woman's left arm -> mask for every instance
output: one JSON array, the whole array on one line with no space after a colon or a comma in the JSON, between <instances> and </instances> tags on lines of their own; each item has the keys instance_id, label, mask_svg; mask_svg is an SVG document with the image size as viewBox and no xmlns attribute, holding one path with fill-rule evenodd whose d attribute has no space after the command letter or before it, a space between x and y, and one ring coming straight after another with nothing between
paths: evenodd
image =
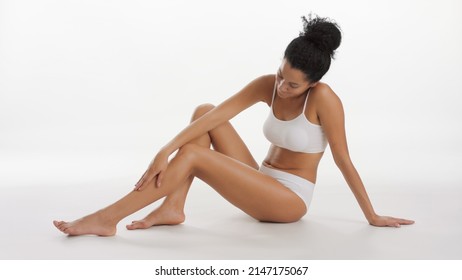
<instances>
[{"instance_id":1,"label":"woman's left arm","mask_svg":"<svg viewBox=\"0 0 462 280\"><path fill-rule=\"evenodd\" d=\"M320 84L316 88L319 92L316 96L316 109L318 116L327 138L336 164L342 173L348 185L352 191L364 214L369 223L374 226L383 226L400 227L400 225L405 225L414 223L414 221L386 216L378 216L375 212L368 196L363 183L358 173L351 160L348 149L345 130L343 105L340 100L330 87L324 84Z\"/></svg>"}]
</instances>

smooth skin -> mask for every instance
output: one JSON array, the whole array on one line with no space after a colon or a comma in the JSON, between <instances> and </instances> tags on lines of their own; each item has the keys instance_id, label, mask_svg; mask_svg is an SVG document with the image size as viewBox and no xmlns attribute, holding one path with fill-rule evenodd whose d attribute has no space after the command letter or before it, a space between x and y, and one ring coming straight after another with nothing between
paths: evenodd
<instances>
[{"instance_id":1,"label":"smooth skin","mask_svg":"<svg viewBox=\"0 0 462 280\"><path fill-rule=\"evenodd\" d=\"M268 75L257 78L237 93L217 106L206 104L197 107L192 117L191 123L158 152L141 178L130 193L116 202L94 213L72 222L54 221L54 225L65 234L74 235L92 234L103 236L115 235L118 222L129 215L166 196L161 206L141 220L134 221L126 228L130 230L147 228L157 225L173 225L182 223L185 219L184 208L186 197L194 177L200 178L231 203L258 221L287 223L297 221L305 215L307 211L305 204L296 194L273 178L258 171L258 165L243 141L229 122L234 116L259 102L264 102L271 106L273 89L276 83L277 91L273 107L275 116L282 120L290 120L303 113L311 123L322 125L331 149L335 162L356 198L370 225L398 227L415 223L411 220L376 215L360 177L349 156L345 132L343 107L341 101L328 85L320 82L310 83L301 71L293 67L284 59L276 75ZM264 165L300 176L314 183L316 182L317 169L323 153L310 154L294 152L272 145L263 163ZM311 87L311 91L305 112L301 112L307 93ZM169 161L170 156L176 151L176 155Z\"/></svg>"}]
</instances>

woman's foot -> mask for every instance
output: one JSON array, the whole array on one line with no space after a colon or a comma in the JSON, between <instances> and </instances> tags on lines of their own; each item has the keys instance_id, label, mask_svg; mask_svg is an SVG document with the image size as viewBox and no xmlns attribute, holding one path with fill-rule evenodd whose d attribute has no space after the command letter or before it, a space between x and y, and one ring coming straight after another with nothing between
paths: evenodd
<instances>
[{"instance_id":1,"label":"woman's foot","mask_svg":"<svg viewBox=\"0 0 462 280\"><path fill-rule=\"evenodd\" d=\"M125 226L128 230L143 229L158 225L177 225L182 223L186 220L183 211L175 211L171 209L167 209L163 207L160 207L152 212L143 219L141 220L134 221L129 225Z\"/></svg>"},{"instance_id":2,"label":"woman's foot","mask_svg":"<svg viewBox=\"0 0 462 280\"><path fill-rule=\"evenodd\" d=\"M106 219L104 219L100 212L96 212L96 213L86 216L80 219L76 220L72 222L58 221L53 221L53 224L62 232L71 236L80 235L84 235L89 234L101 236L111 236L115 235L116 231L116 224L110 222Z\"/></svg>"}]
</instances>

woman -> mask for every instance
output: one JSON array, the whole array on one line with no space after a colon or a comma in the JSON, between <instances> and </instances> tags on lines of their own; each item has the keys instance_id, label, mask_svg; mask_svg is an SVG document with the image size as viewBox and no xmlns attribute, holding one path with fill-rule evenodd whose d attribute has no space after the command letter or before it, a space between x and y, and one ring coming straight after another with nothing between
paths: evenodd
<instances>
[{"instance_id":1,"label":"woman","mask_svg":"<svg viewBox=\"0 0 462 280\"><path fill-rule=\"evenodd\" d=\"M190 124L159 151L144 174L135 186L134 190L118 201L94 213L72 222L54 221L54 225L64 233L71 235L93 234L103 236L110 236L116 234L116 225L123 218L164 197L162 205L143 219L126 226L128 230L142 229L157 225L169 225L180 224L185 220L184 207L187 194L194 177L198 177L212 187L227 200L258 221L287 223L297 221L307 213L316 181L317 168L327 144L329 144L335 161L355 196L366 218L371 225L396 227L413 223L413 221L377 215L372 206L359 175L350 160L344 128L344 115L341 101L328 85L319 81L329 68L334 52L340 45L341 34L337 25L327 19L309 16L309 20L303 17L304 31L288 45L277 75L268 75L257 78L237 93L216 107L208 104L202 105L195 110ZM272 144L263 163L259 166L242 140L229 122L230 119L258 102L266 102L271 109L264 126L264 134ZM176 151L176 155L169 161L169 157Z\"/></svg>"}]
</instances>

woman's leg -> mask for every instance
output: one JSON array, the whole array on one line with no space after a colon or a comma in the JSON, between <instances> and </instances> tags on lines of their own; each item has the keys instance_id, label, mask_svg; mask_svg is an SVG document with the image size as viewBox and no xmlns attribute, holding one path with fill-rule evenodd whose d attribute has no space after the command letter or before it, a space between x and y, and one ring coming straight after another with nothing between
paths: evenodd
<instances>
[{"instance_id":1,"label":"woman's leg","mask_svg":"<svg viewBox=\"0 0 462 280\"><path fill-rule=\"evenodd\" d=\"M193 167L193 175L199 178L215 189L221 195L231 203L252 217L260 221L269 222L278 222L285 223L297 221L306 214L307 210L305 203L299 196L272 177L266 175L251 167L220 153L194 145L186 145L182 148L183 154L188 155Z\"/></svg>"},{"instance_id":2,"label":"woman's leg","mask_svg":"<svg viewBox=\"0 0 462 280\"><path fill-rule=\"evenodd\" d=\"M137 211L159 199L173 193L178 190L192 177L189 170L189 166L179 160L177 154L174 159L170 162L169 167L165 173L170 176L164 176L168 181L165 188L163 183L162 188L149 187L141 191L132 191L116 202L94 213L72 222L56 221L53 222L58 229L67 234L72 235L93 234L103 236L110 236L116 234L116 226L121 219Z\"/></svg>"},{"instance_id":3,"label":"woman's leg","mask_svg":"<svg viewBox=\"0 0 462 280\"><path fill-rule=\"evenodd\" d=\"M209 148L211 144L215 150L257 169L258 165L252 156L250 152L238 134L229 122L227 122L204 135L190 142L200 146ZM184 221L184 210L185 201L188 191L193 179L192 175L191 177L180 183L184 186L178 188L178 189L167 196L160 207L155 210L142 220L132 222L132 224L127 226L128 229L147 228L154 225L167 224L178 224ZM210 104L204 104L197 107L192 116L191 121L196 120L215 107ZM111 230L101 229L100 235L112 235L116 231ZM101 225L101 221L94 221ZM64 225L61 221L59 224ZM55 226L59 223L55 222ZM80 221L78 220L72 223Z\"/></svg>"},{"instance_id":4,"label":"woman's leg","mask_svg":"<svg viewBox=\"0 0 462 280\"><path fill-rule=\"evenodd\" d=\"M190 142L191 144L195 144L203 147L208 148L212 145L215 151L219 152L244 163L258 170L258 165L252 156L249 150L232 125L227 122L212 130L208 133ZM184 186L166 197L161 205L144 218L140 220L133 221L131 225L127 225L127 229L144 229L156 225L173 225L182 223L185 219L184 209L186 197L193 179L192 177L185 181ZM192 116L191 121L192 122L199 118L215 107L210 104L204 104L197 107Z\"/></svg>"},{"instance_id":5,"label":"woman's leg","mask_svg":"<svg viewBox=\"0 0 462 280\"><path fill-rule=\"evenodd\" d=\"M165 172L163 184L160 188L149 187L140 191L133 191L115 203L95 213L73 222L54 221L55 226L63 232L70 235L94 234L107 236L115 234L117 223L122 219L161 198L173 193L184 186L183 184L191 177L198 177L212 187L226 199L249 215L261 221L278 222L293 222L299 220L306 212L306 206L300 197L273 178L264 174L245 164L220 153L194 144L187 144L181 148L177 154L171 161L168 168Z\"/></svg>"}]
</instances>

